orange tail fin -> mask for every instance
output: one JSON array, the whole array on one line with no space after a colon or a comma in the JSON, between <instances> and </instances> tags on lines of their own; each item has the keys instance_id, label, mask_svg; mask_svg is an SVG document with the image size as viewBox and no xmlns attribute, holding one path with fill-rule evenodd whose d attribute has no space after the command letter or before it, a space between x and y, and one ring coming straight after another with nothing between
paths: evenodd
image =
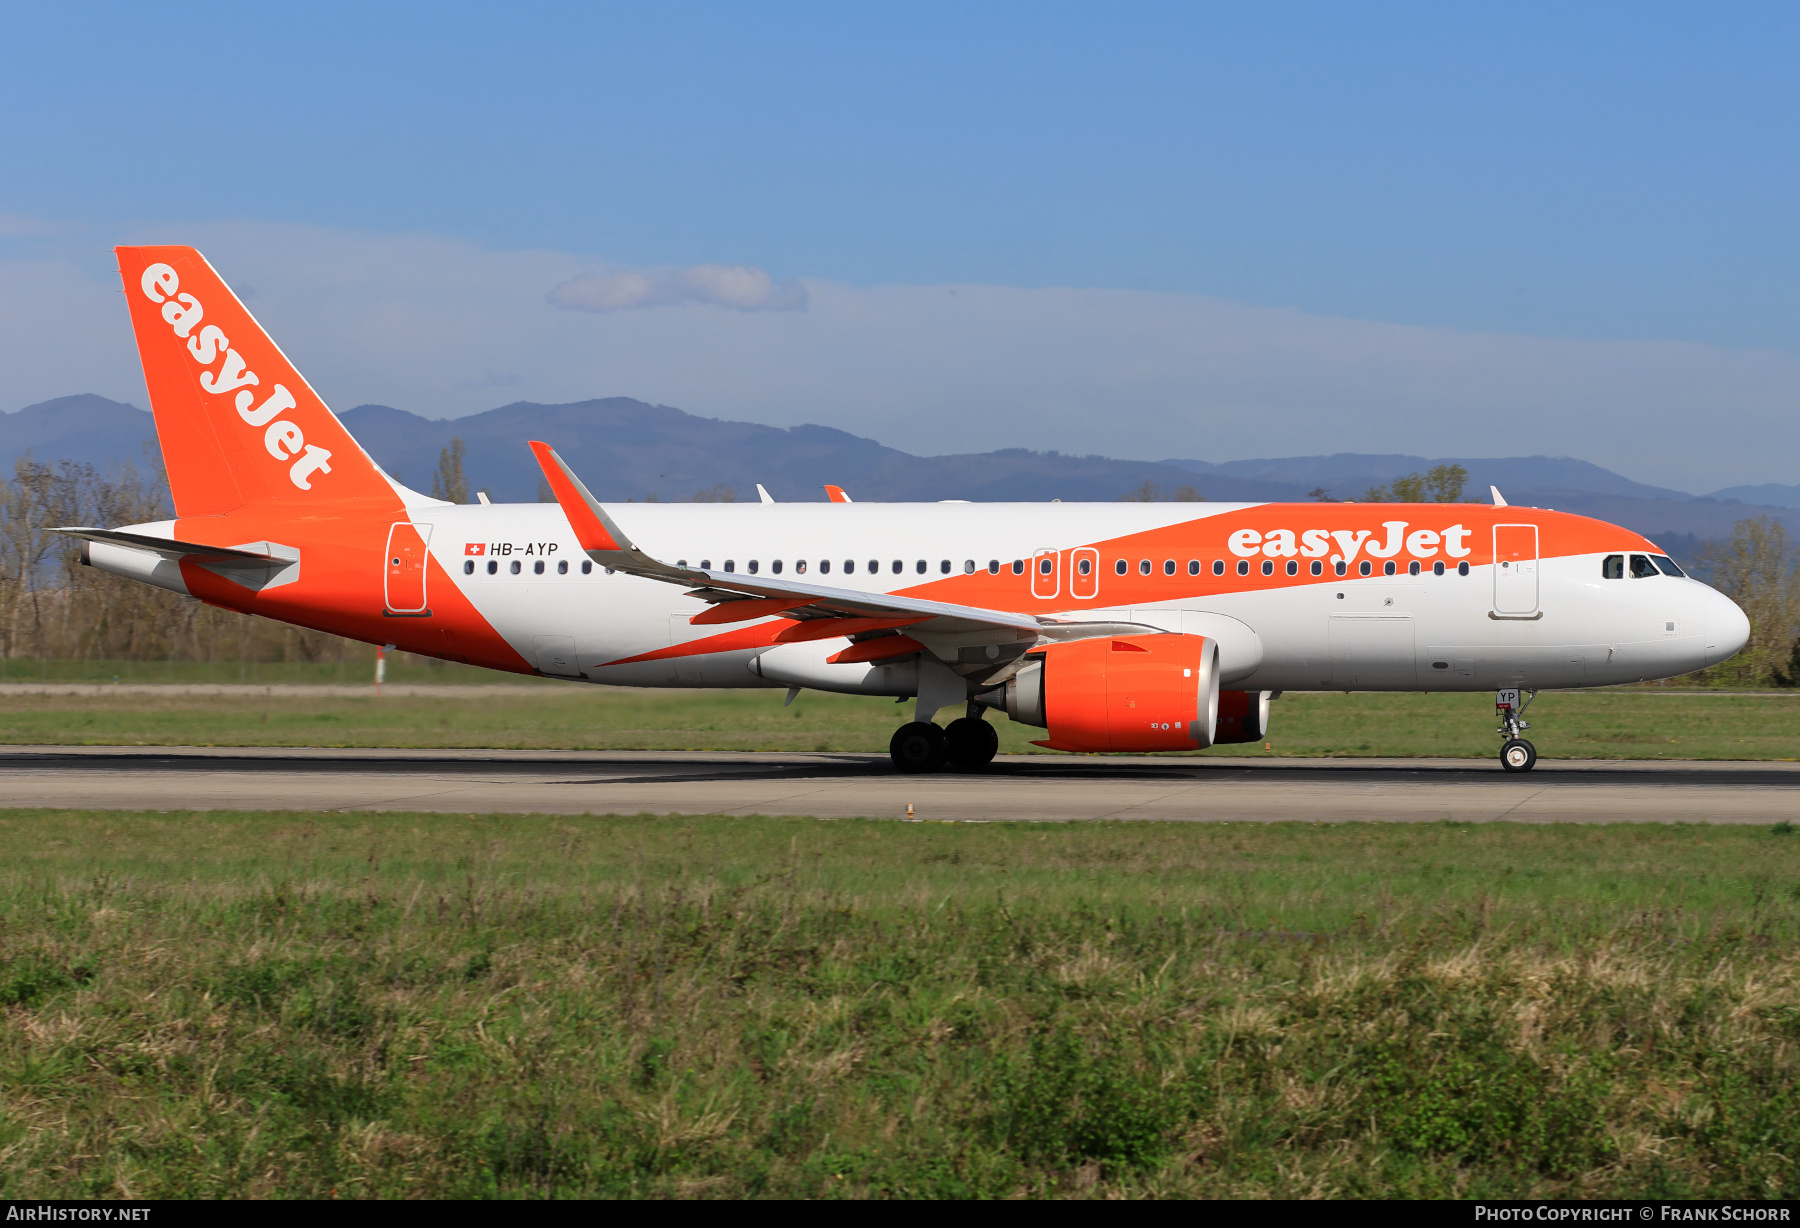
<instances>
[{"instance_id":1,"label":"orange tail fin","mask_svg":"<svg viewBox=\"0 0 1800 1228\"><path fill-rule=\"evenodd\" d=\"M199 252L184 246L115 248L176 511L182 518L222 514L249 503L270 499L304 506L374 499L381 506L399 507L403 502L395 487L354 440Z\"/></svg>"}]
</instances>

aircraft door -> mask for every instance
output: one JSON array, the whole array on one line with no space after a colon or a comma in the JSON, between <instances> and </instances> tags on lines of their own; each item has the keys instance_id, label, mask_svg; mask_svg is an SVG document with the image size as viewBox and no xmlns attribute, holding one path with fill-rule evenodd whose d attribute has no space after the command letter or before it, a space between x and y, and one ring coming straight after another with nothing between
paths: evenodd
<instances>
[{"instance_id":1,"label":"aircraft door","mask_svg":"<svg viewBox=\"0 0 1800 1228\"><path fill-rule=\"evenodd\" d=\"M1329 620L1329 643L1331 658L1332 684L1348 689L1379 690L1414 689L1417 685L1414 624L1410 615L1333 615Z\"/></svg>"},{"instance_id":2,"label":"aircraft door","mask_svg":"<svg viewBox=\"0 0 1800 1228\"><path fill-rule=\"evenodd\" d=\"M1493 527L1494 581L1494 612L1501 616L1530 617L1539 613L1539 578L1538 529L1536 525L1502 524Z\"/></svg>"},{"instance_id":3,"label":"aircraft door","mask_svg":"<svg viewBox=\"0 0 1800 1228\"><path fill-rule=\"evenodd\" d=\"M1097 550L1092 548L1079 548L1071 551L1070 596L1078 600L1089 600L1097 597L1099 582L1099 558Z\"/></svg>"},{"instance_id":4,"label":"aircraft door","mask_svg":"<svg viewBox=\"0 0 1800 1228\"><path fill-rule=\"evenodd\" d=\"M428 615L426 579L428 554L427 548L432 525L401 522L391 525L384 562L384 600L387 614L421 616Z\"/></svg>"},{"instance_id":5,"label":"aircraft door","mask_svg":"<svg viewBox=\"0 0 1800 1228\"><path fill-rule=\"evenodd\" d=\"M1032 596L1042 599L1052 599L1060 594L1060 552L1044 549L1036 552L1031 562Z\"/></svg>"}]
</instances>

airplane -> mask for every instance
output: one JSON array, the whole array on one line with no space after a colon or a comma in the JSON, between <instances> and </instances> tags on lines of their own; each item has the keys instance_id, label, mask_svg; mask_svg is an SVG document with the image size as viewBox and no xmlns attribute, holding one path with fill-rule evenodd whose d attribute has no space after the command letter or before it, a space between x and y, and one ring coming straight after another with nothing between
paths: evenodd
<instances>
[{"instance_id":1,"label":"airplane","mask_svg":"<svg viewBox=\"0 0 1800 1228\"><path fill-rule=\"evenodd\" d=\"M1749 638L1745 613L1638 533L1579 515L1494 503L854 503L836 487L822 503L698 504L602 504L547 442L530 442L557 503L458 505L423 495L394 480L363 450L199 252L183 245L115 248L168 477L176 519L111 528L67 526L88 565L221 606L408 652L520 674L645 687L807 689L913 700L912 719L895 731L889 753L898 771L981 770L999 743L985 708L1046 732L1035 744L1063 752L1175 752L1268 739L1272 703L1285 690L1495 692L1503 769L1529 772L1538 758L1522 714L1536 692L1674 677L1731 658Z\"/></svg>"}]
</instances>

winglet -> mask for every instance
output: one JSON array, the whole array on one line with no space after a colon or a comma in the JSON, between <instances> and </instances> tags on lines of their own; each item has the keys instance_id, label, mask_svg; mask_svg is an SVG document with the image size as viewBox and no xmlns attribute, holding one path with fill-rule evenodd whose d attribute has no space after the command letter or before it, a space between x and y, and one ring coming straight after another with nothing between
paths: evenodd
<instances>
[{"instance_id":1,"label":"winglet","mask_svg":"<svg viewBox=\"0 0 1800 1228\"><path fill-rule=\"evenodd\" d=\"M826 484L824 488L828 496L829 501L835 503L849 503L853 501L841 486Z\"/></svg>"},{"instance_id":2,"label":"winglet","mask_svg":"<svg viewBox=\"0 0 1800 1228\"><path fill-rule=\"evenodd\" d=\"M588 552L621 553L632 550L631 545L591 493L562 460L551 446L541 441L530 441L529 445L539 463L583 550Z\"/></svg>"},{"instance_id":3,"label":"winglet","mask_svg":"<svg viewBox=\"0 0 1800 1228\"><path fill-rule=\"evenodd\" d=\"M1507 502L1498 490L1496 486L1490 485L1490 490L1494 507L1504 507L1508 506Z\"/></svg>"}]
</instances>

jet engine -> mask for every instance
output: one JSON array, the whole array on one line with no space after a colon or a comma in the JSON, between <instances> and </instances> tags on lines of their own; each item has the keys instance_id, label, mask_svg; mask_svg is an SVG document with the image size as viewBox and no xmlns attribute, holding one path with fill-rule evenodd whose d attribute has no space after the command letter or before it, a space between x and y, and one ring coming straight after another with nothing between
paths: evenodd
<instances>
[{"instance_id":1,"label":"jet engine","mask_svg":"<svg viewBox=\"0 0 1800 1228\"><path fill-rule=\"evenodd\" d=\"M1048 729L1049 738L1033 743L1056 750L1080 752L1155 752L1203 748L1212 744L1220 705L1218 646L1211 637L1171 633L1096 638L1056 644L1028 654L1025 664L1004 686L1004 706L1012 720Z\"/></svg>"},{"instance_id":2,"label":"jet engine","mask_svg":"<svg viewBox=\"0 0 1800 1228\"><path fill-rule=\"evenodd\" d=\"M1268 736L1271 702L1276 693L1268 691L1247 692L1226 690L1220 692L1218 717L1213 740L1214 745L1256 742Z\"/></svg>"}]
</instances>

